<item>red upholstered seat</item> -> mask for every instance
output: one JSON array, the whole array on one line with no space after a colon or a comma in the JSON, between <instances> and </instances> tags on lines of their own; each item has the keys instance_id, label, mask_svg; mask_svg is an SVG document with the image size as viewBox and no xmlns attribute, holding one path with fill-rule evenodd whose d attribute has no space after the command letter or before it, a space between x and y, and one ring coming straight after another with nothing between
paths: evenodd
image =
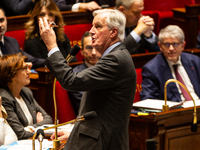
<instances>
[{"instance_id":1,"label":"red upholstered seat","mask_svg":"<svg viewBox=\"0 0 200 150\"><path fill-rule=\"evenodd\" d=\"M140 92L142 89L141 85L142 81L142 75L141 74L142 68L136 68L136 73L137 77L136 84L137 82L135 95L134 102L140 101Z\"/></svg>"},{"instance_id":2,"label":"red upholstered seat","mask_svg":"<svg viewBox=\"0 0 200 150\"><path fill-rule=\"evenodd\" d=\"M64 27L66 35L67 35L70 41L72 47L77 44L78 45L80 46L81 44L81 39L83 35L85 32L90 30L92 26L92 24L90 23L86 23L88 24L81 24L67 25ZM83 57L80 53L80 50L79 53L76 55L77 61L83 61Z\"/></svg>"},{"instance_id":3,"label":"red upholstered seat","mask_svg":"<svg viewBox=\"0 0 200 150\"><path fill-rule=\"evenodd\" d=\"M13 31L7 31L5 34L5 36L13 37L14 38L18 41L19 45L20 48L23 49L24 49L25 35L25 30L15 30Z\"/></svg>"},{"instance_id":4,"label":"red upholstered seat","mask_svg":"<svg viewBox=\"0 0 200 150\"><path fill-rule=\"evenodd\" d=\"M56 81L55 96L56 96L57 108L57 117L59 121L59 123L63 123L74 119L76 118L75 112L74 111L70 100L68 94L68 92L64 89L62 87L58 81ZM55 112L53 108L53 115L51 116L55 116L54 114Z\"/></svg>"},{"instance_id":5,"label":"red upholstered seat","mask_svg":"<svg viewBox=\"0 0 200 150\"><path fill-rule=\"evenodd\" d=\"M157 29L154 29L155 32L158 36L159 30L170 24L173 24L173 15L172 8L182 8L186 6L184 5L193 5L195 4L195 0L181 0L183 1L177 0L144 0L144 11L157 11L158 13L158 21L157 19L156 21L154 17L155 22L156 23L158 23L157 27L154 27Z\"/></svg>"}]
</instances>

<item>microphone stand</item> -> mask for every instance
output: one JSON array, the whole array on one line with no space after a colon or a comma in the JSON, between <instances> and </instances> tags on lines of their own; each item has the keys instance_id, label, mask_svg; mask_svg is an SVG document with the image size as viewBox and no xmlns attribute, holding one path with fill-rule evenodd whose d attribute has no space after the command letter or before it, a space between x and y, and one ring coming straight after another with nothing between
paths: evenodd
<instances>
[{"instance_id":1,"label":"microphone stand","mask_svg":"<svg viewBox=\"0 0 200 150\"><path fill-rule=\"evenodd\" d=\"M55 93L56 83L57 79L55 78L54 80L53 93L54 106L55 114L55 118L54 122L55 128L55 139L53 141L53 148L56 149L60 147L60 140L58 140L57 132L57 128L56 125L58 124L57 113L57 106ZM68 63L72 60L74 56L69 54L66 59L67 63Z\"/></svg>"},{"instance_id":2,"label":"microphone stand","mask_svg":"<svg viewBox=\"0 0 200 150\"><path fill-rule=\"evenodd\" d=\"M174 79L170 79L166 81L164 87L164 95L165 105L164 103L162 111L165 112L163 111L168 111L169 109L169 105L167 105L167 88L166 88L169 83L173 82L177 83L185 89L183 90L187 90L186 91L190 96L192 99L194 105L193 120L193 125L197 125L197 118L196 107L195 102L189 91L180 81ZM196 131L196 129L193 130Z\"/></svg>"},{"instance_id":3,"label":"microphone stand","mask_svg":"<svg viewBox=\"0 0 200 150\"><path fill-rule=\"evenodd\" d=\"M78 121L83 121L95 118L96 116L96 111L95 113L93 112L89 112L91 113L86 113L86 114L76 118L76 119L60 124L57 124L53 126L45 128L44 130L43 128L43 131L54 128L58 129L56 128L67 124L74 123ZM35 139L37 132L35 132L35 134L33 136L32 143L32 147L33 149L31 150L35 150ZM56 150L54 147L52 148L55 150ZM56 148L58 149L59 147ZM55 145L57 146L59 145Z\"/></svg>"}]
</instances>

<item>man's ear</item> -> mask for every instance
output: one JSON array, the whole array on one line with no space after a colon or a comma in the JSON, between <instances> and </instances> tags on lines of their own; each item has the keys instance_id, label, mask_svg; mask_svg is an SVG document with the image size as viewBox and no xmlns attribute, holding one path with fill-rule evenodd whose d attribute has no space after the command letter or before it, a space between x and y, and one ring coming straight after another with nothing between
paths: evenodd
<instances>
[{"instance_id":1,"label":"man's ear","mask_svg":"<svg viewBox=\"0 0 200 150\"><path fill-rule=\"evenodd\" d=\"M118 10L122 12L123 13L125 9L124 6L119 6Z\"/></svg>"},{"instance_id":2,"label":"man's ear","mask_svg":"<svg viewBox=\"0 0 200 150\"><path fill-rule=\"evenodd\" d=\"M158 41L158 45L160 50L162 51L162 48L161 43L162 42Z\"/></svg>"},{"instance_id":3,"label":"man's ear","mask_svg":"<svg viewBox=\"0 0 200 150\"><path fill-rule=\"evenodd\" d=\"M83 54L83 50L81 45L80 47L80 51L82 56L85 56Z\"/></svg>"},{"instance_id":4,"label":"man's ear","mask_svg":"<svg viewBox=\"0 0 200 150\"><path fill-rule=\"evenodd\" d=\"M118 31L119 30L115 27L113 28L112 28L110 37L113 38L113 37L117 37Z\"/></svg>"}]
</instances>

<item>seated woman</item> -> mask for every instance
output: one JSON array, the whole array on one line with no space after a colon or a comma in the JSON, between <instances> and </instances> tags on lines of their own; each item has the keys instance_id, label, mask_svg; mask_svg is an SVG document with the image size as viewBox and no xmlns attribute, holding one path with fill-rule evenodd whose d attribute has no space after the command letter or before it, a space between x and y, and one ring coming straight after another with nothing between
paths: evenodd
<instances>
[{"instance_id":1,"label":"seated woman","mask_svg":"<svg viewBox=\"0 0 200 150\"><path fill-rule=\"evenodd\" d=\"M42 58L46 59L48 56L47 57L48 52L46 47L40 36L39 32L38 19L42 17L46 17L49 23L55 22L54 23L59 26L55 27L54 28L55 32L57 36L57 43L60 50L64 57L66 58L69 53L71 49L71 46L68 38L64 32L64 24L63 20L62 15L58 8L52 0L40 0L36 5L33 10L33 11L29 20L26 24L25 26L26 30L26 35L25 46L24 50L28 53L37 58ZM74 58L72 62L76 62L76 58Z\"/></svg>"},{"instance_id":2,"label":"seated woman","mask_svg":"<svg viewBox=\"0 0 200 150\"><path fill-rule=\"evenodd\" d=\"M0 96L0 145L7 145L13 142L18 140L16 135L5 119L7 118L7 114L4 108L1 104L2 100Z\"/></svg>"},{"instance_id":3,"label":"seated woman","mask_svg":"<svg viewBox=\"0 0 200 150\"><path fill-rule=\"evenodd\" d=\"M30 89L24 86L29 85L30 81L29 75L31 71L30 70L32 66L32 63L26 63L27 57L25 56L21 53L16 53L18 54L7 55L3 55L0 59L0 73L1 71L0 78L0 94L2 98L2 104L6 110L8 114L7 120L9 124L12 128L17 136L19 140L31 138L34 134L32 129L45 124L51 124L52 120L51 116L46 113L38 104L34 98L32 93Z\"/></svg>"}]
</instances>

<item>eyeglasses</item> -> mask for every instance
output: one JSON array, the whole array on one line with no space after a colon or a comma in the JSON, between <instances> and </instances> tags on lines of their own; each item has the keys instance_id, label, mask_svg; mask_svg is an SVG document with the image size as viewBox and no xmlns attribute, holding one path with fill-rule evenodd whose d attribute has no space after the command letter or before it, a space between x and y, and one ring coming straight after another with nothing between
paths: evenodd
<instances>
[{"instance_id":1,"label":"eyeglasses","mask_svg":"<svg viewBox=\"0 0 200 150\"><path fill-rule=\"evenodd\" d=\"M182 44L182 42L180 43L161 43L165 48L169 48L171 44L174 48L176 48L181 44Z\"/></svg>"}]
</instances>

